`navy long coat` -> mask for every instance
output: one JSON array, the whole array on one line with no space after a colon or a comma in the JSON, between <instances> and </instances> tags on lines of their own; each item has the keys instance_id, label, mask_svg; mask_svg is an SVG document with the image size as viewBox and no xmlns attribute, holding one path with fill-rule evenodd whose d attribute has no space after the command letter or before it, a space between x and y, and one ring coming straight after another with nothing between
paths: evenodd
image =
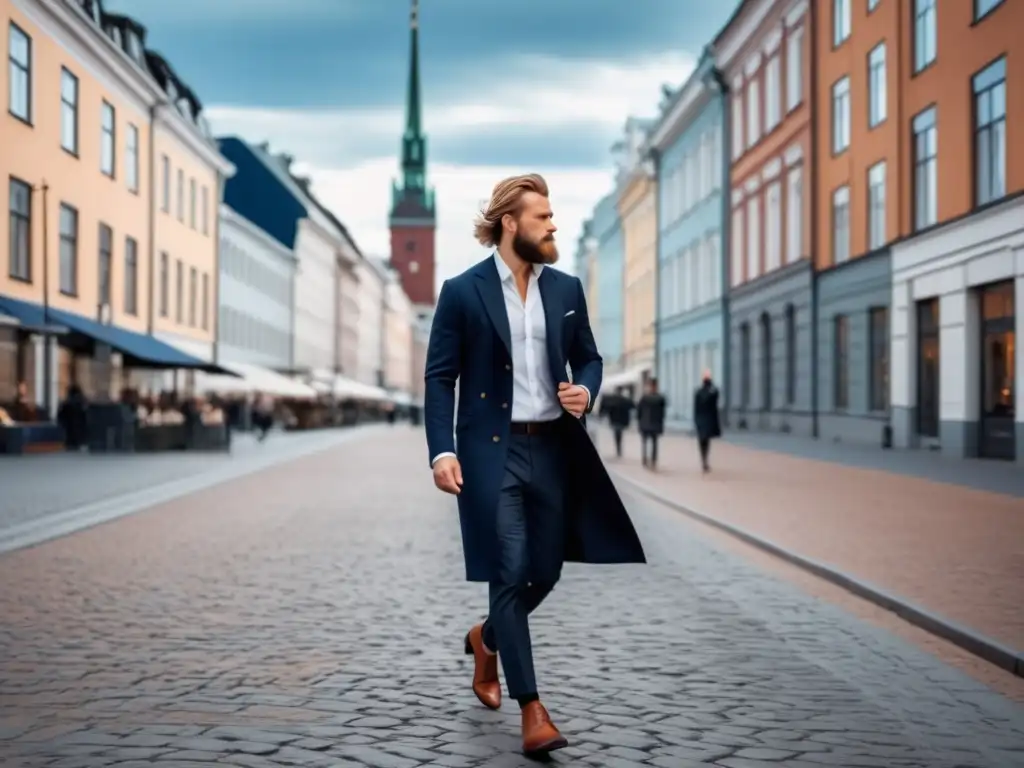
<instances>
[{"instance_id":1,"label":"navy long coat","mask_svg":"<svg viewBox=\"0 0 1024 768\"><path fill-rule=\"evenodd\" d=\"M426 359L424 408L426 434L430 460L442 452L456 452L462 468L464 485L458 499L467 581L491 581L497 574L496 518L510 435L513 388L510 328L500 278L492 256L442 285L435 311ZM531 581L557 582L563 561L606 564L646 562L644 551L627 513L581 421L566 413L562 418L564 448L568 464L566 551L541 553L530 565ZM574 382L590 389L592 406L598 399L603 368L590 325L583 289L579 279L546 267L537 279L546 319L548 361L555 384L569 381L566 364L571 368ZM454 417L456 379L460 389L457 423Z\"/></svg>"}]
</instances>

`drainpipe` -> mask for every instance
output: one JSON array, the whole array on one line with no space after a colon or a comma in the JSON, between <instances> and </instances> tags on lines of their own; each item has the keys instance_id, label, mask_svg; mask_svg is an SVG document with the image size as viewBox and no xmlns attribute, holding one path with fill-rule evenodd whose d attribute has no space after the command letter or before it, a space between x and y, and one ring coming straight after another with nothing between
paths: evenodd
<instances>
[{"instance_id":1,"label":"drainpipe","mask_svg":"<svg viewBox=\"0 0 1024 768\"><path fill-rule=\"evenodd\" d=\"M215 201L212 236L214 241L215 255L214 268L212 272L213 287L212 296L213 309L206 308L211 315L211 320L213 324L213 336L212 357L214 365L219 364L219 336L220 332L219 319L220 297L220 249L221 211L225 182L225 177L218 171L216 176Z\"/></svg>"},{"instance_id":2,"label":"drainpipe","mask_svg":"<svg viewBox=\"0 0 1024 768\"><path fill-rule=\"evenodd\" d=\"M721 268L722 348L722 385L721 390L725 395L725 406L722 410L724 424L728 427L731 408L732 364L732 342L730 322L730 305L728 266L730 262L731 244L731 140L732 118L727 99L730 89L722 72L713 65L709 71L712 87L718 94L721 112L721 127L722 139L719 144L721 151L721 223L720 240L721 246L719 256Z\"/></svg>"},{"instance_id":3,"label":"drainpipe","mask_svg":"<svg viewBox=\"0 0 1024 768\"><path fill-rule=\"evenodd\" d=\"M820 437L819 413L819 295L818 274L815 261L815 253L817 249L819 224L817 215L819 206L818 183L815 161L818 156L819 135L818 128L818 111L814 106L817 100L818 68L815 63L815 54L814 47L817 41L817 29L818 15L815 11L815 3L810 3L808 10L810 25L809 47L811 47L810 62L810 85L807 103L810 110L810 162L804 162L804 175L809 176L811 228L810 245L811 317L810 332L811 354L811 397L812 437L816 439Z\"/></svg>"},{"instance_id":4,"label":"drainpipe","mask_svg":"<svg viewBox=\"0 0 1024 768\"><path fill-rule=\"evenodd\" d=\"M661 373L660 369L662 336L661 329L661 256L662 236L660 227L662 218L661 213L662 200L661 177L661 154L659 150L652 148L648 151L648 157L652 163L655 186L656 203L654 207L655 235L655 293L654 302L655 306L654 331L654 358L652 366L655 378L659 380L659 391L661 384Z\"/></svg>"}]
</instances>

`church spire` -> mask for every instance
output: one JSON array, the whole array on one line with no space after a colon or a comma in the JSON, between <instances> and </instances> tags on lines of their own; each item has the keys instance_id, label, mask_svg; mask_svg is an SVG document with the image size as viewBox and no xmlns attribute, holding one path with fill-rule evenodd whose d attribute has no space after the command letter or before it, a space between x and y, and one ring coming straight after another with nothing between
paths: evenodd
<instances>
[{"instance_id":1,"label":"church spire","mask_svg":"<svg viewBox=\"0 0 1024 768\"><path fill-rule=\"evenodd\" d=\"M410 65L407 92L405 137L420 136L422 132L421 120L418 31L419 25L419 0L412 0L410 15Z\"/></svg>"},{"instance_id":2,"label":"church spire","mask_svg":"<svg viewBox=\"0 0 1024 768\"><path fill-rule=\"evenodd\" d=\"M401 164L401 183L394 186L393 210L401 207L405 209L419 208L419 215L432 217L434 213L433 193L427 186L427 144L422 127L422 112L419 65L419 0L411 0L410 23L410 57L406 101L406 118L402 141Z\"/></svg>"}]
</instances>

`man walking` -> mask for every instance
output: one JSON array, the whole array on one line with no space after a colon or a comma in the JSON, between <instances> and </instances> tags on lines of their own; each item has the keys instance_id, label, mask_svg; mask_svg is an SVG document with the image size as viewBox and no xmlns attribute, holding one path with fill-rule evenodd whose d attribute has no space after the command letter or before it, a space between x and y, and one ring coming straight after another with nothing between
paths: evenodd
<instances>
[{"instance_id":1,"label":"man walking","mask_svg":"<svg viewBox=\"0 0 1024 768\"><path fill-rule=\"evenodd\" d=\"M697 435L703 473L710 472L709 458L710 442L713 438L721 436L721 431L718 406L719 392L713 383L710 370L704 370L702 380L702 385L696 391L694 397L694 424Z\"/></svg>"},{"instance_id":2,"label":"man walking","mask_svg":"<svg viewBox=\"0 0 1024 768\"><path fill-rule=\"evenodd\" d=\"M616 458L622 458L622 440L624 431L628 429L634 404L630 398L619 392L605 396L606 399L611 398L607 408L609 423L613 430Z\"/></svg>"},{"instance_id":3,"label":"man walking","mask_svg":"<svg viewBox=\"0 0 1024 768\"><path fill-rule=\"evenodd\" d=\"M652 470L656 469L658 457L658 440L664 430L666 403L664 396L659 392L657 379L652 377L646 382L646 391L637 404L637 418L642 444L642 461L644 466Z\"/></svg>"},{"instance_id":4,"label":"man walking","mask_svg":"<svg viewBox=\"0 0 1024 768\"><path fill-rule=\"evenodd\" d=\"M483 245L496 248L496 253L442 285L435 312L425 367L425 427L434 481L439 489L457 495L467 580L489 583L489 616L465 635L465 653L474 657L473 692L484 705L495 710L501 705L498 654L505 673L508 693L521 707L523 752L538 756L568 745L539 700L527 617L559 581L563 562L645 563L640 540L580 420L599 396L603 365L590 327L582 284L575 278L547 267L558 260L547 182L533 174L505 179L495 186L490 202L476 223L476 236ZM456 379L459 383L458 415L453 436Z\"/></svg>"}]
</instances>

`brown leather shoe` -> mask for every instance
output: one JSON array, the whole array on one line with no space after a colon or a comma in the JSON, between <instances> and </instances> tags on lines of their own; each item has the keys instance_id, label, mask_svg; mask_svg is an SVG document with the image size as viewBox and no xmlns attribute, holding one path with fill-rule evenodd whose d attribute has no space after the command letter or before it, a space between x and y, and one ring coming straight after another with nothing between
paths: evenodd
<instances>
[{"instance_id":1,"label":"brown leather shoe","mask_svg":"<svg viewBox=\"0 0 1024 768\"><path fill-rule=\"evenodd\" d=\"M568 741L552 723L547 711L539 701L532 701L522 709L523 752L528 756L538 756L568 746Z\"/></svg>"},{"instance_id":2,"label":"brown leather shoe","mask_svg":"<svg viewBox=\"0 0 1024 768\"><path fill-rule=\"evenodd\" d=\"M485 649L482 637L483 624L478 624L472 628L466 636L465 645L465 654L474 656L475 665L472 688L475 694L482 704L491 709L498 709L501 704L501 686L498 674L498 659L497 654L490 654Z\"/></svg>"}]
</instances>

